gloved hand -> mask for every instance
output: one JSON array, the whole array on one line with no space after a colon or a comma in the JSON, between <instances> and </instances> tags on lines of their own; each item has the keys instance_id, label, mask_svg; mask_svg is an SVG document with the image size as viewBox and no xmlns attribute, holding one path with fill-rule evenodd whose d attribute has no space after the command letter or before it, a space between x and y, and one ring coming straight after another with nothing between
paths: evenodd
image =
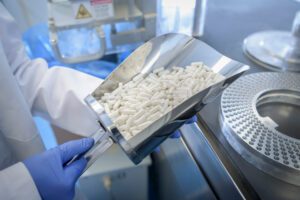
<instances>
[{"instance_id":1,"label":"gloved hand","mask_svg":"<svg viewBox=\"0 0 300 200\"><path fill-rule=\"evenodd\" d=\"M88 161L84 158L77 160L71 164L66 166L65 165L76 155L84 153L90 149L93 146L94 140L90 138L85 138L79 140L71 141L56 147L47 151L43 153L29 158L24 161L23 162L27 168L31 175L40 194L42 198L46 200L51 199L60 199L64 200L73 199L75 192L75 183L82 173Z\"/></svg>"}]
</instances>

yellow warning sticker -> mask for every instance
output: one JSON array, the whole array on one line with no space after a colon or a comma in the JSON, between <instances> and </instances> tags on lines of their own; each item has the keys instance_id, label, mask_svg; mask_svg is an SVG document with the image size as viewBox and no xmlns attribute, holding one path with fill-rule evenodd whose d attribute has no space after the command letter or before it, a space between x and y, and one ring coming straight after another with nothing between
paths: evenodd
<instances>
[{"instance_id":1,"label":"yellow warning sticker","mask_svg":"<svg viewBox=\"0 0 300 200\"><path fill-rule=\"evenodd\" d=\"M76 19L83 19L92 18L92 15L89 11L84 5L85 4L80 4L76 15Z\"/></svg>"}]
</instances>

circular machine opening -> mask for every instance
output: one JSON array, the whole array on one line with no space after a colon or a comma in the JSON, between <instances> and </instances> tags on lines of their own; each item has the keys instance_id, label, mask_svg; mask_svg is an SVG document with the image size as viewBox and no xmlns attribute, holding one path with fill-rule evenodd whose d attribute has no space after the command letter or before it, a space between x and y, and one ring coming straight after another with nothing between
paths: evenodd
<instances>
[{"instance_id":1,"label":"circular machine opening","mask_svg":"<svg viewBox=\"0 0 300 200\"><path fill-rule=\"evenodd\" d=\"M266 92L259 96L256 103L256 107L258 112L261 117L268 117L277 124L276 130L284 134L297 139L300 139L300 92L293 91L287 90L276 90Z\"/></svg>"}]
</instances>

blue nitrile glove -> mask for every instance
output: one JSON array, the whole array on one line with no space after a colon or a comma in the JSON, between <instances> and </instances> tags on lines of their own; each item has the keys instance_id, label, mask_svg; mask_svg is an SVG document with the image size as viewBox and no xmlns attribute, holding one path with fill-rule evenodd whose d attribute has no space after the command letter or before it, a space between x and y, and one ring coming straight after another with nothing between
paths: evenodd
<instances>
[{"instance_id":1,"label":"blue nitrile glove","mask_svg":"<svg viewBox=\"0 0 300 200\"><path fill-rule=\"evenodd\" d=\"M65 165L76 155L84 153L90 149L93 146L94 140L90 138L85 138L79 140L71 141L56 147L47 151L43 153L29 158L24 161L23 162L27 168L31 175L40 194L42 199L49 200L54 200L61 199L66 200L73 199L75 191L75 183L82 173L88 161L84 158L77 160L71 164L66 166Z\"/></svg>"}]
</instances>

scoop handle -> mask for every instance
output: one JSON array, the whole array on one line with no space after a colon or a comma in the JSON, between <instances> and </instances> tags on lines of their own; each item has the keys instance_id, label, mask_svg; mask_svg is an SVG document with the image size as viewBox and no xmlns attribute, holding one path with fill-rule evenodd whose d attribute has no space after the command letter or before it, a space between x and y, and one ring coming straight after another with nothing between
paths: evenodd
<instances>
[{"instance_id":1,"label":"scoop handle","mask_svg":"<svg viewBox=\"0 0 300 200\"><path fill-rule=\"evenodd\" d=\"M112 146L114 142L113 141L109 136L109 134L105 132L101 127L100 129L90 137L94 139L94 144L92 148L88 151L86 153L75 156L72 160L67 163L67 165L69 165L79 159L84 158L88 161L87 165L84 170L85 171L103 154L106 150Z\"/></svg>"}]
</instances>

